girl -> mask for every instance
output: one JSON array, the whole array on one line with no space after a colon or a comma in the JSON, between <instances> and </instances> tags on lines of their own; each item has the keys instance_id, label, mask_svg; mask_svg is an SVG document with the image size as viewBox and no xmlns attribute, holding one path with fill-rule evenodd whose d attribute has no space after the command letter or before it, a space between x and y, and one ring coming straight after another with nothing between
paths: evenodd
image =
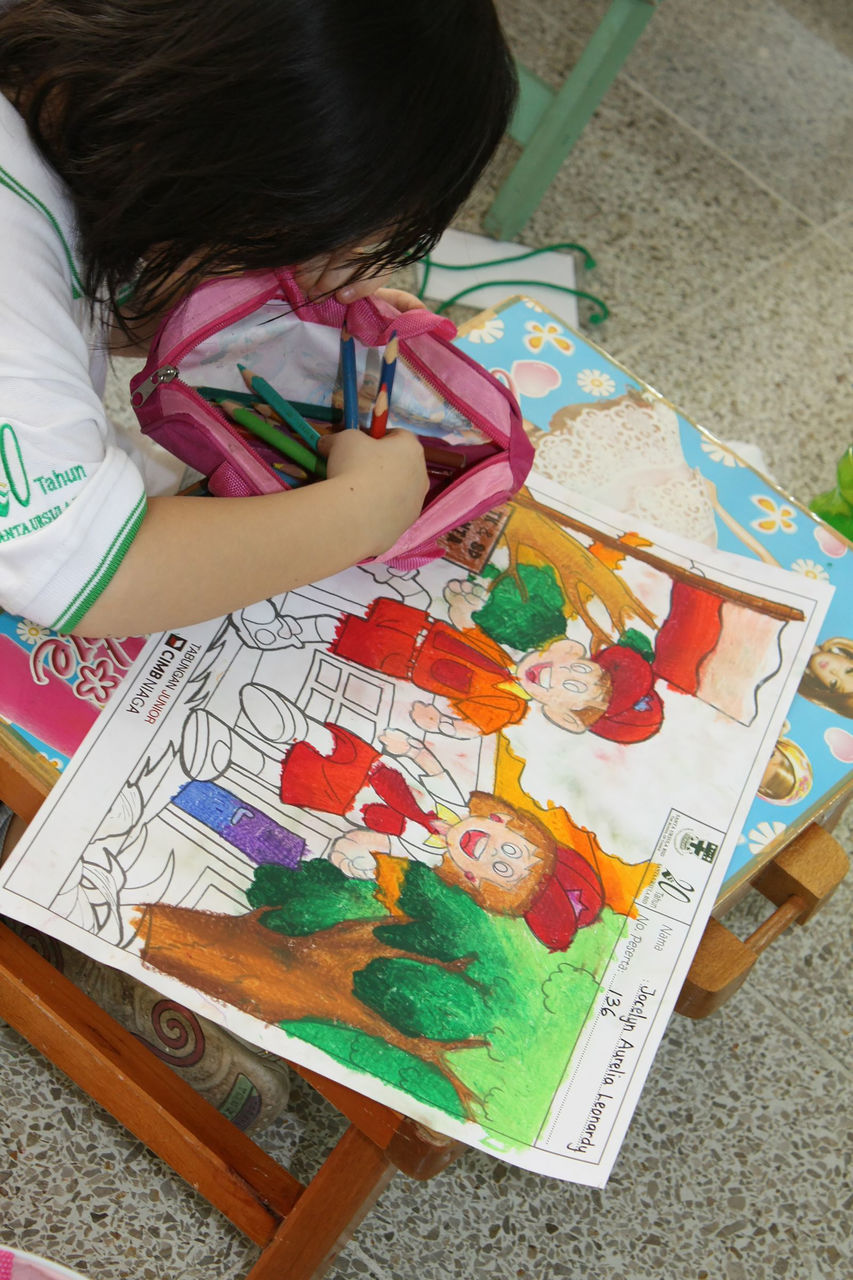
<instances>
[{"instance_id":1,"label":"girl","mask_svg":"<svg viewBox=\"0 0 853 1280\"><path fill-rule=\"evenodd\" d=\"M344 304L379 289L387 273L429 251L474 185L506 127L516 91L513 68L491 0L58 0L0 0L0 607L48 626L92 637L134 635L201 621L321 578L388 548L418 515L428 486L422 450L409 432L391 432L381 441L351 430L331 439L326 482L294 492L224 502L175 498L181 468L149 442L108 423L101 400L109 349L142 355L163 313L206 277L290 265L309 297L333 293ZM264 1100L272 1087L237 1044L220 1092L204 1087L216 1104L230 1107L229 1081L249 1077ZM9 853L23 826L0 802L0 857ZM155 1029L126 1011L136 1033L156 1043ZM417 301L391 290L391 301L404 309Z\"/></svg>"},{"instance_id":2,"label":"girl","mask_svg":"<svg viewBox=\"0 0 853 1280\"><path fill-rule=\"evenodd\" d=\"M147 441L128 438L107 423L102 405L108 326L138 352L164 312L206 276L291 265L310 297L332 293L344 303L379 289L384 274L427 253L473 186L507 125L516 88L512 66L491 0L218 0L18 0L0 16L0 606L40 623L91 636L138 634L193 623L321 578L388 548L419 513L428 483L421 449L413 435L395 431L377 442L356 431L331 437L327 482L294 492L224 502L177 500L175 467ZM397 305L417 305L395 293Z\"/></svg>"},{"instance_id":3,"label":"girl","mask_svg":"<svg viewBox=\"0 0 853 1280\"><path fill-rule=\"evenodd\" d=\"M802 696L816 704L847 718L853 718L853 640L843 637L834 637L824 641L814 650L801 680L798 691Z\"/></svg>"}]
</instances>

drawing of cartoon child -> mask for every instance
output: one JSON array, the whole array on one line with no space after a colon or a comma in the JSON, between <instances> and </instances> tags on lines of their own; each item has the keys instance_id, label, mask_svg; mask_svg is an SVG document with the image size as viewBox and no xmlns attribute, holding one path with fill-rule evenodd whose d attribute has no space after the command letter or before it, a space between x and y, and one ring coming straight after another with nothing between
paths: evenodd
<instances>
[{"instance_id":1,"label":"drawing of cartoon child","mask_svg":"<svg viewBox=\"0 0 853 1280\"><path fill-rule=\"evenodd\" d=\"M342 659L409 682L441 699L443 703L416 703L411 714L420 729L459 738L495 733L524 719L532 702L541 706L546 719L572 733L592 732L622 741L637 741L658 731L663 717L662 703L654 688L654 675L642 654L624 645L608 646L591 658L582 644L565 636L516 660L475 626L463 630L398 601L382 598L372 601L365 617L343 615L329 650Z\"/></svg>"},{"instance_id":2,"label":"drawing of cartoon child","mask_svg":"<svg viewBox=\"0 0 853 1280\"><path fill-rule=\"evenodd\" d=\"M494 733L523 720L533 702L539 704L546 719L572 733L586 732L622 744L642 743L659 732L665 715L661 688L686 694L747 726L757 716L759 691L781 663L780 635L785 623L767 611L728 599L709 586L675 580L672 584L668 612L651 637L630 627L613 643L598 644L590 655L582 645L564 635L516 660L477 625L478 592L452 582L444 592L451 610L449 623L397 601L374 599L364 618L343 614L329 650L340 658L409 682L433 695L434 703L415 703L410 714L421 730L459 738Z\"/></svg>"},{"instance_id":3,"label":"drawing of cartoon child","mask_svg":"<svg viewBox=\"0 0 853 1280\"><path fill-rule=\"evenodd\" d=\"M604 902L599 874L574 850L558 844L543 823L490 793L474 792L466 801L434 755L407 734L391 730L381 736L385 755L339 725L328 724L333 749L325 755L306 740L289 747L282 766L281 801L345 817L354 826L334 841L329 858L349 877L374 878L378 853L431 864L444 880L465 890L489 913L522 916L534 935L552 951L566 950L578 929L595 921Z\"/></svg>"},{"instance_id":4,"label":"drawing of cartoon child","mask_svg":"<svg viewBox=\"0 0 853 1280\"><path fill-rule=\"evenodd\" d=\"M847 718L853 718L853 640L842 637L836 637L823 641L813 652L801 680L798 691L803 697L816 704Z\"/></svg>"}]
</instances>

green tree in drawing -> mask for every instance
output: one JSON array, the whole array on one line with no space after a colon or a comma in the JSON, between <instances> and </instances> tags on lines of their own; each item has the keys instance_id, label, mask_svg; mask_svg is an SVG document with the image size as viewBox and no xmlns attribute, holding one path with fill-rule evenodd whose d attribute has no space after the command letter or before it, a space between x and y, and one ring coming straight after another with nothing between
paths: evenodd
<instances>
[{"instance_id":1,"label":"green tree in drawing","mask_svg":"<svg viewBox=\"0 0 853 1280\"><path fill-rule=\"evenodd\" d=\"M579 932L568 951L552 954L533 937L523 920L488 914L465 893L419 863L402 863L397 900L390 911L374 881L349 879L330 863L318 858L294 870L268 865L257 867L249 895L252 912L236 917L157 904L147 907L139 925L146 962L312 1044L354 1070L365 1072L458 1119L475 1119L510 1137L507 1144L530 1142L563 1074L568 1051L589 1015L604 968L626 920L605 907L600 920Z\"/></svg>"},{"instance_id":2,"label":"green tree in drawing","mask_svg":"<svg viewBox=\"0 0 853 1280\"><path fill-rule=\"evenodd\" d=\"M474 616L477 626L498 644L525 651L537 649L564 635L566 630L566 602L553 567L521 564L516 577L503 575L491 589L487 599ZM488 581L499 577L498 570L489 564L480 575Z\"/></svg>"},{"instance_id":3,"label":"green tree in drawing","mask_svg":"<svg viewBox=\"0 0 853 1280\"><path fill-rule=\"evenodd\" d=\"M581 931L569 951L554 956L538 943L522 920L489 915L461 890L444 882L427 867L413 863L407 868L398 906L403 914L372 924L374 942L392 950L394 954L371 959L351 975L354 996L416 1043L397 1057L383 1049L380 1070L375 1047L342 1025L316 1022L285 1022L285 1028L357 1067L366 1067L387 1081L435 1103L435 1065L413 1061L419 1041L449 1045L440 1061L465 1085L471 1114L514 1134L523 1133L540 1113L531 1104L537 1091L545 1108L559 1081L567 1051L588 1014L609 953L624 924L624 918L605 909L601 922ZM292 874L271 867L257 869L252 905L271 892L278 902L287 897L287 928L303 928L305 917L317 909L312 879L332 880L330 864L315 862L304 867L309 874L297 895L293 895ZM344 880L346 899L362 913L376 909L375 887L371 882ZM525 1090L511 1089L507 1064L524 1064ZM278 912L263 921L275 929L286 924ZM458 1097L443 1108L458 1115ZM339 908L350 910L339 897Z\"/></svg>"}]
</instances>

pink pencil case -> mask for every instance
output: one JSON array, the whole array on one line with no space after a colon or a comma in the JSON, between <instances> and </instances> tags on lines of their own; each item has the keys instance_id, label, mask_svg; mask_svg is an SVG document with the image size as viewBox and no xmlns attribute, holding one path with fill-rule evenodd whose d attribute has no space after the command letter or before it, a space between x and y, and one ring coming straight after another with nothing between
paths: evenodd
<instances>
[{"instance_id":1,"label":"pink pencil case","mask_svg":"<svg viewBox=\"0 0 853 1280\"><path fill-rule=\"evenodd\" d=\"M383 347L397 330L399 354L388 426L412 429L433 452L450 449L456 457L456 467L431 466L431 486L421 516L380 559L400 569L413 569L443 554L441 536L506 500L522 486L533 461L533 449L525 434L518 405L511 392L451 342L457 331L451 321L424 309L401 313L382 299L369 297L345 306L332 299L309 303L288 272L263 272L205 282L168 314L153 341L145 368L131 380L131 400L142 430L207 478L209 491L223 497L271 493L288 487L274 467L275 451L240 432L223 412L194 389L203 385L245 392L237 366L238 361L266 379L287 399L330 406L339 387L340 333L344 321L356 345L361 425L367 425L378 384Z\"/></svg>"},{"instance_id":2,"label":"pink pencil case","mask_svg":"<svg viewBox=\"0 0 853 1280\"><path fill-rule=\"evenodd\" d=\"M13 1250L0 1249L0 1280L86 1280L81 1274L34 1255Z\"/></svg>"}]
</instances>

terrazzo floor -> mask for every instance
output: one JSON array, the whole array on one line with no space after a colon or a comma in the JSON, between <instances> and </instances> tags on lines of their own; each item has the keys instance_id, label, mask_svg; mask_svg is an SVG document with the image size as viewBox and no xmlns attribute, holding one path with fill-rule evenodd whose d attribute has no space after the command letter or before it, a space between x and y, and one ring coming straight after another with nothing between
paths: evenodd
<instances>
[{"instance_id":1,"label":"terrazzo floor","mask_svg":"<svg viewBox=\"0 0 853 1280\"><path fill-rule=\"evenodd\" d=\"M665 0L523 235L530 246L568 239L585 243L599 264L580 284L607 300L612 317L592 333L596 341L717 435L758 442L781 484L804 499L832 483L833 460L850 441L853 339L853 16L851 0ZM425 1186L397 1177L330 1272L330 1280L488 1277L497 1280L842 1280L853 1273L850 1238L851 954L852 875L817 920L772 945L739 995L707 1022L672 1021L607 1190L592 1191L533 1176L472 1152ZM52 1257L96 1280L229 1280L244 1275L257 1253L209 1205L0 1023L0 1242ZM555 84L563 77L605 6L604 0L499 0L508 33L521 59ZM297 1085L286 1122L264 1135L264 1146L308 1177L343 1126L340 1118L305 1085ZM515 150L508 142L458 225L474 230ZM751 896L728 919L745 936L766 909Z\"/></svg>"}]
</instances>

